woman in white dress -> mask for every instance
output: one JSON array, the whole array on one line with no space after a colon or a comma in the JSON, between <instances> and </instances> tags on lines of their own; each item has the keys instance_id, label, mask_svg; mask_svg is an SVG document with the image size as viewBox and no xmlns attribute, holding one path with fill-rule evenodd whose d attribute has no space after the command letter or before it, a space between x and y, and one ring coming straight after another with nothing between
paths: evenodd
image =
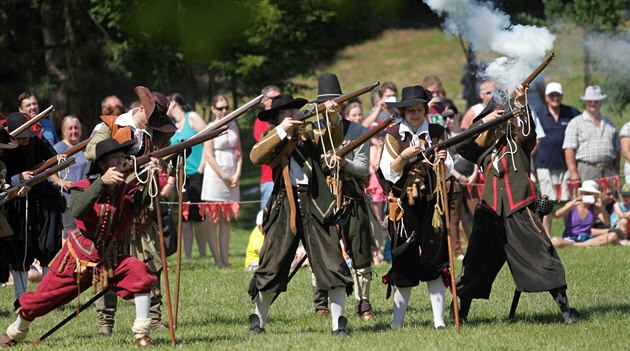
<instances>
[{"instance_id":1,"label":"woman in white dress","mask_svg":"<svg viewBox=\"0 0 630 351\"><path fill-rule=\"evenodd\" d=\"M242 158L241 143L237 124L233 121L229 123L227 133L204 143L204 153L200 171L204 176L201 200L212 203L205 206L205 210L211 221L207 235L209 245L218 267L223 268L228 267L229 238L231 234L230 220L232 213L237 219L240 199L239 184L242 167ZM226 116L229 107L228 100L222 95L216 95L212 101L212 119L211 123Z\"/></svg>"}]
</instances>

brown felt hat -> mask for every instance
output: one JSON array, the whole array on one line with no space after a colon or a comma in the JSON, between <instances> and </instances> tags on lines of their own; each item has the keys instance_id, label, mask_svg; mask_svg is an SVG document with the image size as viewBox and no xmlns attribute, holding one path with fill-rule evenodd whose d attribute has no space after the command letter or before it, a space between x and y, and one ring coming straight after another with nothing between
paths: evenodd
<instances>
[{"instance_id":1,"label":"brown felt hat","mask_svg":"<svg viewBox=\"0 0 630 351\"><path fill-rule=\"evenodd\" d=\"M134 90L138 97L142 106L143 106L148 119L149 126L153 129L165 132L173 132L177 130L177 128L172 121L167 115L167 111L171 100L165 95L159 92L151 90L143 86L136 86Z\"/></svg>"}]
</instances>

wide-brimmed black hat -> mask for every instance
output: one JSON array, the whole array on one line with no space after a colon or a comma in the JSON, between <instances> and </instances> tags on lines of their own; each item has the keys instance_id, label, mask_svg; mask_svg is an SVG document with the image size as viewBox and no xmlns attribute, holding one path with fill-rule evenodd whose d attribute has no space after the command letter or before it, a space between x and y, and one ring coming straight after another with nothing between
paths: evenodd
<instances>
[{"instance_id":1,"label":"wide-brimmed black hat","mask_svg":"<svg viewBox=\"0 0 630 351\"><path fill-rule=\"evenodd\" d=\"M265 122L276 116L280 110L295 109L299 109L303 107L308 101L302 98L295 98L290 94L282 94L272 98L272 102L271 107L269 110L262 111L258 113L258 119Z\"/></svg>"},{"instance_id":2,"label":"wide-brimmed black hat","mask_svg":"<svg viewBox=\"0 0 630 351\"><path fill-rule=\"evenodd\" d=\"M167 115L167 111L171 100L165 95L159 92L151 90L143 86L136 86L134 89L139 99L141 104L144 108L148 121L149 126L153 129L165 132L173 132L177 130L177 128L171 119Z\"/></svg>"},{"instance_id":3,"label":"wide-brimmed black hat","mask_svg":"<svg viewBox=\"0 0 630 351\"><path fill-rule=\"evenodd\" d=\"M6 118L8 132L10 133L17 129L28 121L26 114L19 112L11 112ZM16 139L29 138L38 135L39 131L35 129L37 127L32 127L25 130L18 135L14 136Z\"/></svg>"},{"instance_id":4,"label":"wide-brimmed black hat","mask_svg":"<svg viewBox=\"0 0 630 351\"><path fill-rule=\"evenodd\" d=\"M4 128L0 127L0 149L12 149L17 147L18 143L16 139L10 136L9 132Z\"/></svg>"},{"instance_id":5,"label":"wide-brimmed black hat","mask_svg":"<svg viewBox=\"0 0 630 351\"><path fill-rule=\"evenodd\" d=\"M402 97L401 101L397 102L385 103L390 107L399 109L423 103L428 103L433 97L432 93L419 84L414 86L404 87L402 90Z\"/></svg>"},{"instance_id":6,"label":"wide-brimmed black hat","mask_svg":"<svg viewBox=\"0 0 630 351\"><path fill-rule=\"evenodd\" d=\"M334 73L322 73L318 78L318 94L315 103L322 103L326 101L334 99L343 95L338 78Z\"/></svg>"},{"instance_id":7,"label":"wide-brimmed black hat","mask_svg":"<svg viewBox=\"0 0 630 351\"><path fill-rule=\"evenodd\" d=\"M101 171L97 164L97 161L108 154L115 152L121 151L127 154L131 148L135 144L135 140L131 140L121 144L117 140L113 138L109 138L102 141L97 144L95 148L95 159L92 163L87 175L99 174Z\"/></svg>"}]
</instances>

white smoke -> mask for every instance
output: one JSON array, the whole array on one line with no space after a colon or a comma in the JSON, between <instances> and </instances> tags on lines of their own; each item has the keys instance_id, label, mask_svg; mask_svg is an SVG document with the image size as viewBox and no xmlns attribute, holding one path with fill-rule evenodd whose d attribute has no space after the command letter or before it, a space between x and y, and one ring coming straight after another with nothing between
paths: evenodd
<instances>
[{"instance_id":1,"label":"white smoke","mask_svg":"<svg viewBox=\"0 0 630 351\"><path fill-rule=\"evenodd\" d=\"M612 36L609 34L598 33L600 34L590 34L584 45L588 47L594 61L596 62L598 70L604 71L606 73L620 77L630 77L630 39L619 36Z\"/></svg>"},{"instance_id":2,"label":"white smoke","mask_svg":"<svg viewBox=\"0 0 630 351\"><path fill-rule=\"evenodd\" d=\"M488 65L482 76L486 79L494 81L500 88L512 90L522 82L545 58L547 52L553 48L555 37L548 29L534 26L511 25L509 16L497 9L490 3L473 0L423 0L433 11L445 19L444 26L445 31L453 34L462 36L476 53L501 55Z\"/></svg>"}]
</instances>

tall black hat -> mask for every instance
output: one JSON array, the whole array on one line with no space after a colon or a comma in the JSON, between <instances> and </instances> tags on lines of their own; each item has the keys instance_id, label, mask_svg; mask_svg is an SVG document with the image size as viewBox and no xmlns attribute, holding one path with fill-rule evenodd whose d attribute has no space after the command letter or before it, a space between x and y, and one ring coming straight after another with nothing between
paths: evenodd
<instances>
[{"instance_id":1,"label":"tall black hat","mask_svg":"<svg viewBox=\"0 0 630 351\"><path fill-rule=\"evenodd\" d=\"M322 73L318 78L318 94L316 99L314 102L319 104L329 100L331 100L343 95L338 78L334 73Z\"/></svg>"}]
</instances>

